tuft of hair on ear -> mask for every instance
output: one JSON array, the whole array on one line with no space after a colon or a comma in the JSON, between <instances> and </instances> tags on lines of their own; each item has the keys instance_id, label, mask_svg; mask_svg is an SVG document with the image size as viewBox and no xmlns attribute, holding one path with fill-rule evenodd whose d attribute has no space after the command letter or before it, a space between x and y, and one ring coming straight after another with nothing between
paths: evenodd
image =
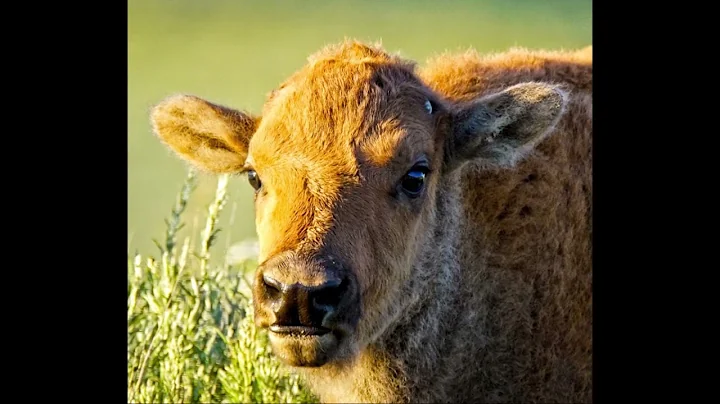
<instances>
[{"instance_id":1,"label":"tuft of hair on ear","mask_svg":"<svg viewBox=\"0 0 720 404\"><path fill-rule=\"evenodd\" d=\"M482 167L512 167L525 157L540 142L553 131L564 114L568 98L568 91L559 84L536 82L526 82L511 86L499 92L482 97L459 110L455 115L452 135L446 146L446 170L452 170L473 159Z\"/></svg>"},{"instance_id":2,"label":"tuft of hair on ear","mask_svg":"<svg viewBox=\"0 0 720 404\"><path fill-rule=\"evenodd\" d=\"M212 103L196 96L182 94L169 97L153 107L150 115L154 134L171 150L177 155L197 169L216 174L240 172L246 160L249 141L257 126L259 119L234 109Z\"/></svg>"}]
</instances>

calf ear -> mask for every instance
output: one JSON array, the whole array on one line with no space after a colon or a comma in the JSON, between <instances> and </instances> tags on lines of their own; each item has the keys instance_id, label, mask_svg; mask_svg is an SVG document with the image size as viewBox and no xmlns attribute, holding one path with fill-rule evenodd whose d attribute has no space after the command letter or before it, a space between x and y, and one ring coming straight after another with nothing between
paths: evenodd
<instances>
[{"instance_id":1,"label":"calf ear","mask_svg":"<svg viewBox=\"0 0 720 404\"><path fill-rule=\"evenodd\" d=\"M512 166L527 153L554 128L564 111L566 100L566 93L556 85L534 82L528 82L512 86L502 91L477 99L453 114L450 127L451 132L446 144L445 169L451 171L467 161L475 159L487 166Z\"/></svg>"},{"instance_id":2,"label":"calf ear","mask_svg":"<svg viewBox=\"0 0 720 404\"><path fill-rule=\"evenodd\" d=\"M183 159L198 169L217 174L229 173L241 171L246 159L249 141L257 126L259 119L239 111L211 103L198 97L187 95L178 95L166 99L152 109L151 119L154 132L161 141Z\"/></svg>"}]
</instances>

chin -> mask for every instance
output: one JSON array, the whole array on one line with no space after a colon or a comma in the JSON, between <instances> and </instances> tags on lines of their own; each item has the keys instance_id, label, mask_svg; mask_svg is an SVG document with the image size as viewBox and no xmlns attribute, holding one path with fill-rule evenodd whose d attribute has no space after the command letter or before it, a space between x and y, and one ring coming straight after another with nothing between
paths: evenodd
<instances>
[{"instance_id":1,"label":"chin","mask_svg":"<svg viewBox=\"0 0 720 404\"><path fill-rule=\"evenodd\" d=\"M341 340L336 334L331 332L321 335L308 335L288 334L278 333L270 331L269 336L270 345L275 356L283 363L289 366L296 367L320 367L339 358Z\"/></svg>"}]
</instances>

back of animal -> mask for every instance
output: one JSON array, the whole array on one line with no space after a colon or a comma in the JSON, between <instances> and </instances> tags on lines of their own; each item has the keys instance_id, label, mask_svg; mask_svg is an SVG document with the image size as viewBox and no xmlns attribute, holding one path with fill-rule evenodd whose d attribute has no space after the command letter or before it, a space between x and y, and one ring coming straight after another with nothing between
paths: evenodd
<instances>
[{"instance_id":1,"label":"back of animal","mask_svg":"<svg viewBox=\"0 0 720 404\"><path fill-rule=\"evenodd\" d=\"M481 307L485 318L482 334L478 341L482 346L468 363L481 364L483 377L467 380L459 373L456 380L458 392L468 385L490 397L502 402L508 393L515 399L526 402L590 402L592 393L592 297L592 47L574 52L534 52L518 49L499 55L481 56L473 52L453 57L443 56L431 62L419 74L433 89L459 104L522 82L535 81L562 84L568 93L568 102L564 115L553 132L511 169L490 169L468 164L461 175L462 202L466 220L461 225L461 257L466 289L466 308Z\"/></svg>"}]
</instances>

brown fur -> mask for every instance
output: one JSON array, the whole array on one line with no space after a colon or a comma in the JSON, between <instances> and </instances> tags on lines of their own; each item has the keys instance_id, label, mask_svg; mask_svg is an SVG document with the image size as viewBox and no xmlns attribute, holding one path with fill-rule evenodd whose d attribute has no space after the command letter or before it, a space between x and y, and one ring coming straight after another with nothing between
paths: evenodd
<instances>
[{"instance_id":1,"label":"brown fur","mask_svg":"<svg viewBox=\"0 0 720 404\"><path fill-rule=\"evenodd\" d=\"M345 322L342 339L327 337L301 343L270 336L274 352L288 364L323 364L298 368L323 401L354 402L591 402L591 352L592 48L571 52L543 52L518 49L485 57L473 52L441 55L416 72L415 65L374 47L348 41L313 54L308 63L270 95L259 118L187 96L173 96L156 107L152 117L156 134L183 158L211 172L256 171L263 184L256 196L256 222L261 250L254 302L258 326L268 326L274 320L257 285L268 270L282 282L316 285L328 279L328 261L350 269L359 298L358 323ZM423 196L413 200L394 194L395 184L423 154L431 166ZM433 114L426 113L424 101L432 102Z\"/></svg>"}]
</instances>

